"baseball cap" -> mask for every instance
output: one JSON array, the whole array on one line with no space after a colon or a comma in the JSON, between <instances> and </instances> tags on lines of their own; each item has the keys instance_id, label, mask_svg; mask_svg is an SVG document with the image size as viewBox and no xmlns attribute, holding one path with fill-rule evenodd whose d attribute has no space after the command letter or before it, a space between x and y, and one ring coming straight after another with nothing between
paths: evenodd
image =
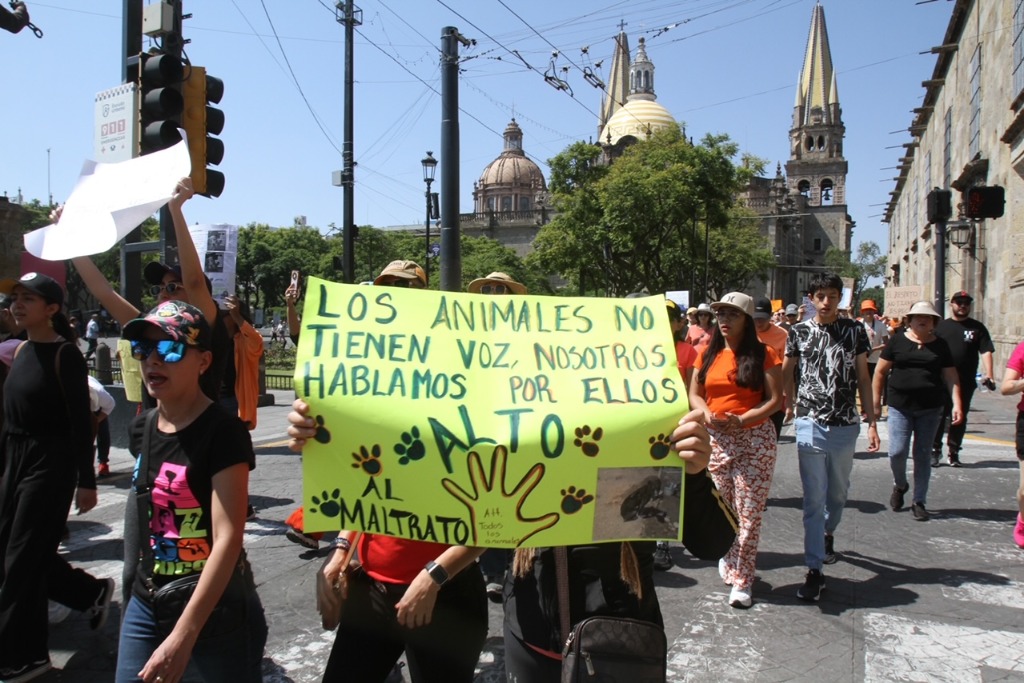
<instances>
[{"instance_id":1,"label":"baseball cap","mask_svg":"<svg viewBox=\"0 0 1024 683\"><path fill-rule=\"evenodd\" d=\"M787 316L794 315L799 315L799 307L795 304L790 304L786 306L785 312Z\"/></svg>"},{"instance_id":2,"label":"baseball cap","mask_svg":"<svg viewBox=\"0 0 1024 683\"><path fill-rule=\"evenodd\" d=\"M40 273L30 272L17 279L11 278L0 281L0 294L10 295L17 286L21 286L41 297L48 303L54 303L64 306L64 292L62 287L53 279L46 275Z\"/></svg>"},{"instance_id":3,"label":"baseball cap","mask_svg":"<svg viewBox=\"0 0 1024 683\"><path fill-rule=\"evenodd\" d=\"M870 299L864 299L861 305L861 312L868 311L868 310L878 313L878 308L874 301Z\"/></svg>"},{"instance_id":4,"label":"baseball cap","mask_svg":"<svg viewBox=\"0 0 1024 683\"><path fill-rule=\"evenodd\" d=\"M950 299L951 301L962 300L966 300L973 303L973 297L966 291L962 290L956 292L952 295Z\"/></svg>"},{"instance_id":5,"label":"baseball cap","mask_svg":"<svg viewBox=\"0 0 1024 683\"><path fill-rule=\"evenodd\" d=\"M175 341L182 341L188 345L204 350L210 350L212 337L210 328L201 311L193 305L179 301L167 301L149 311L145 316L131 320L124 327L122 337L128 340L138 340L143 338L146 330L152 325Z\"/></svg>"},{"instance_id":6,"label":"baseball cap","mask_svg":"<svg viewBox=\"0 0 1024 683\"><path fill-rule=\"evenodd\" d=\"M673 320L681 320L683 315L682 310L676 302L670 299L666 299L666 306L669 317Z\"/></svg>"},{"instance_id":7,"label":"baseball cap","mask_svg":"<svg viewBox=\"0 0 1024 683\"><path fill-rule=\"evenodd\" d=\"M183 282L182 270L180 265L171 266L163 263L154 261L147 264L144 269L143 276L147 283L151 285L158 285L162 284L164 276L168 273L172 273L178 282ZM204 277L208 291L212 292L212 284L210 278L204 274Z\"/></svg>"},{"instance_id":8,"label":"baseball cap","mask_svg":"<svg viewBox=\"0 0 1024 683\"><path fill-rule=\"evenodd\" d=\"M374 280L374 285L379 285L388 277L409 280L418 280L424 288L427 286L427 277L425 271L416 262L409 260L395 260L388 264Z\"/></svg>"},{"instance_id":9,"label":"baseball cap","mask_svg":"<svg viewBox=\"0 0 1024 683\"><path fill-rule=\"evenodd\" d=\"M772 302L767 298L762 297L755 302L753 316L754 319L771 319L773 311L772 310Z\"/></svg>"},{"instance_id":10,"label":"baseball cap","mask_svg":"<svg viewBox=\"0 0 1024 683\"><path fill-rule=\"evenodd\" d=\"M749 295L739 292L732 292L723 296L720 301L711 304L711 309L716 311L723 307L730 307L735 308L748 315L753 316L755 310L754 301Z\"/></svg>"}]
</instances>

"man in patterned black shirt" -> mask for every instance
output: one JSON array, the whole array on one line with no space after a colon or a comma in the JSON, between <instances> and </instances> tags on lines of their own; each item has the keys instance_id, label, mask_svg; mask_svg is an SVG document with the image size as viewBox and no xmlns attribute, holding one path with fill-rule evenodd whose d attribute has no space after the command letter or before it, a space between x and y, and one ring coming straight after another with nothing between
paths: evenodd
<instances>
[{"instance_id":1,"label":"man in patterned black shirt","mask_svg":"<svg viewBox=\"0 0 1024 683\"><path fill-rule=\"evenodd\" d=\"M809 283L811 299L817 310L814 318L794 325L789 332L783 369L788 420L795 416L794 423L803 496L804 552L808 571L804 585L796 593L800 599L817 602L825 585L822 566L837 561L833 546L833 535L840 521L847 497L856 441L859 435L861 419L856 400L858 391L868 424L868 451L878 451L879 444L866 357L870 348L865 328L858 321L838 316L843 284L840 278L832 273L819 273ZM799 364L800 387L794 397L794 368Z\"/></svg>"}]
</instances>

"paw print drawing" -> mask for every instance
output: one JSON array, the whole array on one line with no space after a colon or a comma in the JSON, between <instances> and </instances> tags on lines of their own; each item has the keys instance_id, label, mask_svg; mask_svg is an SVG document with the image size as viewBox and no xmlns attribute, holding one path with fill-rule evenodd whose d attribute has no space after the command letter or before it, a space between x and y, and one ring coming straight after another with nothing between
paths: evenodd
<instances>
[{"instance_id":1,"label":"paw print drawing","mask_svg":"<svg viewBox=\"0 0 1024 683\"><path fill-rule=\"evenodd\" d=\"M320 497L313 495L312 501L316 507L310 508L310 512L317 513L329 518L333 518L338 517L341 511L340 500L340 489L334 489L329 496L326 490L322 491Z\"/></svg>"},{"instance_id":2,"label":"paw print drawing","mask_svg":"<svg viewBox=\"0 0 1024 683\"><path fill-rule=\"evenodd\" d=\"M600 426L592 431L589 426L585 425L574 429L575 438L573 442L576 447L580 448L585 455L591 457L598 456L600 449L596 442L600 441L603 435L603 430Z\"/></svg>"},{"instance_id":3,"label":"paw print drawing","mask_svg":"<svg viewBox=\"0 0 1024 683\"><path fill-rule=\"evenodd\" d=\"M395 444L394 450L400 457L398 461L400 465L405 465L423 458L426 453L426 447L421 439L418 427L414 426L407 432L403 432L400 437L401 443Z\"/></svg>"},{"instance_id":4,"label":"paw print drawing","mask_svg":"<svg viewBox=\"0 0 1024 683\"><path fill-rule=\"evenodd\" d=\"M651 436L648 440L651 445L649 452L653 460L661 460L667 457L671 451L671 443L668 436L664 434L659 434L656 436Z\"/></svg>"},{"instance_id":5,"label":"paw print drawing","mask_svg":"<svg viewBox=\"0 0 1024 683\"><path fill-rule=\"evenodd\" d=\"M330 443L331 435L324 425L324 417L318 414L314 419L317 425L316 432L313 438L318 442L324 444Z\"/></svg>"},{"instance_id":6,"label":"paw print drawing","mask_svg":"<svg viewBox=\"0 0 1024 683\"><path fill-rule=\"evenodd\" d=\"M586 493L585 489L581 489L577 490L574 486L569 486L568 489L560 490L563 497L561 504L561 508L564 513L568 514L572 514L579 511L584 505L593 501L595 497Z\"/></svg>"},{"instance_id":7,"label":"paw print drawing","mask_svg":"<svg viewBox=\"0 0 1024 683\"><path fill-rule=\"evenodd\" d=\"M353 468L360 468L368 475L375 477L381 474L383 470L383 466L380 461L381 449L378 444L374 444L369 452L365 446L361 446L358 453L352 453L352 456L355 461L352 465Z\"/></svg>"}]
</instances>

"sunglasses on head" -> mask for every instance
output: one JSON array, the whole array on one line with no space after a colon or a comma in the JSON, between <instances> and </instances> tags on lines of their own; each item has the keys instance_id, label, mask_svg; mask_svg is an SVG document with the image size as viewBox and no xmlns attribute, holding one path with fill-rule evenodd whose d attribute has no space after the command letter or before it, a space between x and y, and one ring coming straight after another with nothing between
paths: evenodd
<instances>
[{"instance_id":1,"label":"sunglasses on head","mask_svg":"<svg viewBox=\"0 0 1024 683\"><path fill-rule=\"evenodd\" d=\"M170 282L165 285L153 285L150 289L150 293L154 296L160 296L161 291L165 291L169 294L173 294L178 290L184 291L185 288L183 284L174 282Z\"/></svg>"},{"instance_id":2,"label":"sunglasses on head","mask_svg":"<svg viewBox=\"0 0 1024 683\"><path fill-rule=\"evenodd\" d=\"M155 350L163 363L178 363L183 357L188 346L182 341L166 340L155 341L151 340L130 340L132 358L144 362Z\"/></svg>"},{"instance_id":3,"label":"sunglasses on head","mask_svg":"<svg viewBox=\"0 0 1024 683\"><path fill-rule=\"evenodd\" d=\"M492 295L511 294L511 289L503 284L486 284L481 287L480 292L486 295Z\"/></svg>"}]
</instances>

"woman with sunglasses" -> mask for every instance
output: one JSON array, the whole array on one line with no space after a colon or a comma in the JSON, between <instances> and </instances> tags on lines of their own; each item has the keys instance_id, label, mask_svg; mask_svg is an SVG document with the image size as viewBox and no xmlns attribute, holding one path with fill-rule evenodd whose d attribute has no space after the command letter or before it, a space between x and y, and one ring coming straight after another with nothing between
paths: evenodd
<instances>
[{"instance_id":1,"label":"woman with sunglasses","mask_svg":"<svg viewBox=\"0 0 1024 683\"><path fill-rule=\"evenodd\" d=\"M132 356L141 362L146 389L157 402L156 408L137 417L131 428L130 452L140 453L134 483L138 508L125 514L148 520L148 527L140 533L139 554L131 597L126 605L119 644L116 681L178 683L190 661L205 681L261 681L260 663L268 629L242 545L246 514L248 473L255 465L251 441L244 424L203 393L199 380L212 364L210 328L198 307L171 300L125 325L123 336L131 342ZM190 599L168 635L159 630L153 607L153 593L174 580L191 575L200 576Z\"/></svg>"},{"instance_id":2,"label":"woman with sunglasses","mask_svg":"<svg viewBox=\"0 0 1024 683\"><path fill-rule=\"evenodd\" d=\"M703 411L711 438L712 451L708 470L721 495L739 517L739 531L734 543L718 566L723 580L732 587L727 603L734 608L746 609L752 605L752 589L761 522L771 484L777 452L775 430L770 418L782 405L782 385L781 362L777 352L759 341L753 317L755 307L751 296L733 291L711 306L719 323L714 327L708 347L701 352L694 364L697 371L688 391L692 409Z\"/></svg>"},{"instance_id":3,"label":"woman with sunglasses","mask_svg":"<svg viewBox=\"0 0 1024 683\"><path fill-rule=\"evenodd\" d=\"M65 295L60 285L46 275L30 273L17 280L0 281L0 292L11 296L10 310L17 327L27 333L27 339L16 348L3 397L4 428L0 435L0 460L3 464L0 486L0 680L28 681L49 670L47 602L48 596L80 611L99 604L96 629L105 617L113 585L73 569L56 553L73 498L80 514L94 508L97 499L92 460L92 431L86 366L68 322L61 311Z\"/></svg>"}]
</instances>

